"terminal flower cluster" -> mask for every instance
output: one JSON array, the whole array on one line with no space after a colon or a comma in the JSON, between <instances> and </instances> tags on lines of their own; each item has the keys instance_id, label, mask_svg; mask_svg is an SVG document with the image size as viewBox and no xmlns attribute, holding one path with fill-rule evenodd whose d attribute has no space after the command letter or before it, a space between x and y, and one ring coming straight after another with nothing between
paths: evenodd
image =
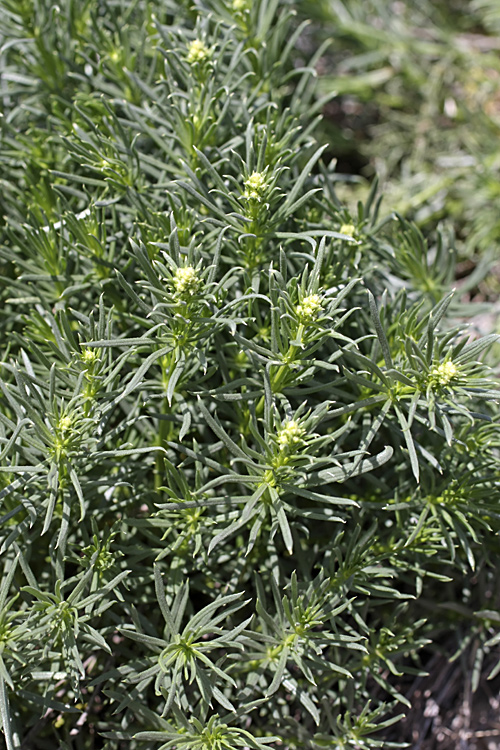
<instances>
[{"instance_id":1,"label":"terminal flower cluster","mask_svg":"<svg viewBox=\"0 0 500 750\"><path fill-rule=\"evenodd\" d=\"M201 64L208 61L211 56L211 52L209 48L205 45L203 41L199 39L195 39L189 44L188 48L187 61L190 65L197 64Z\"/></svg>"},{"instance_id":2,"label":"terminal flower cluster","mask_svg":"<svg viewBox=\"0 0 500 750\"><path fill-rule=\"evenodd\" d=\"M298 424L295 420L288 420L278 433L277 441L281 451L283 451L294 447L301 443L305 432L305 429Z\"/></svg>"},{"instance_id":3,"label":"terminal flower cluster","mask_svg":"<svg viewBox=\"0 0 500 750\"><path fill-rule=\"evenodd\" d=\"M347 238L344 241L351 244L358 243L359 239L360 239L357 228L356 226L350 223L342 224L339 230L341 234L350 236Z\"/></svg>"},{"instance_id":4,"label":"terminal flower cluster","mask_svg":"<svg viewBox=\"0 0 500 750\"><path fill-rule=\"evenodd\" d=\"M72 416L68 415L63 415L60 419L57 426L58 431L62 434L66 433L71 430L73 424L73 420Z\"/></svg>"},{"instance_id":5,"label":"terminal flower cluster","mask_svg":"<svg viewBox=\"0 0 500 750\"><path fill-rule=\"evenodd\" d=\"M82 361L87 365L91 366L98 360L99 354L97 350L93 348L85 348L82 352L81 357Z\"/></svg>"},{"instance_id":6,"label":"terminal flower cluster","mask_svg":"<svg viewBox=\"0 0 500 750\"><path fill-rule=\"evenodd\" d=\"M244 197L248 200L260 201L263 197L267 188L267 184L265 172L253 172L244 183L245 185Z\"/></svg>"},{"instance_id":7,"label":"terminal flower cluster","mask_svg":"<svg viewBox=\"0 0 500 750\"><path fill-rule=\"evenodd\" d=\"M457 366L451 361L448 361L433 367L430 372L430 380L434 383L443 386L448 385L452 379L453 379L457 376L458 370Z\"/></svg>"},{"instance_id":8,"label":"terminal flower cluster","mask_svg":"<svg viewBox=\"0 0 500 750\"><path fill-rule=\"evenodd\" d=\"M314 294L303 298L301 303L296 306L295 311L299 319L303 323L309 323L316 319L322 310L322 300L319 294Z\"/></svg>"},{"instance_id":9,"label":"terminal flower cluster","mask_svg":"<svg viewBox=\"0 0 500 750\"><path fill-rule=\"evenodd\" d=\"M232 9L237 13L242 13L249 10L247 0L233 0L232 5Z\"/></svg>"},{"instance_id":10,"label":"terminal flower cluster","mask_svg":"<svg viewBox=\"0 0 500 750\"><path fill-rule=\"evenodd\" d=\"M343 224L340 228L340 233L352 236L355 236L356 229L354 225L350 224Z\"/></svg>"},{"instance_id":11,"label":"terminal flower cluster","mask_svg":"<svg viewBox=\"0 0 500 750\"><path fill-rule=\"evenodd\" d=\"M200 280L196 271L192 266L185 266L177 269L174 275L173 284L175 291L179 296L184 296L196 293L200 285Z\"/></svg>"}]
</instances>

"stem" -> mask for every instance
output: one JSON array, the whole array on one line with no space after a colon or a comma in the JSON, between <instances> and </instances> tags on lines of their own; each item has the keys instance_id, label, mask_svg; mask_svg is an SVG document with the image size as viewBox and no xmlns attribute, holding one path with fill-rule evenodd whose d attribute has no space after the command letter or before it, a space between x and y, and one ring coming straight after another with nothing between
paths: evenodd
<instances>
[{"instance_id":1,"label":"stem","mask_svg":"<svg viewBox=\"0 0 500 750\"><path fill-rule=\"evenodd\" d=\"M157 445L165 449L168 443L168 442L173 436L173 422L165 419L160 419L159 422ZM155 461L154 482L155 491L159 493L161 485L163 487L165 471L165 462L163 452L158 451ZM165 414L171 413L172 409L168 402L167 398L163 398L163 404L162 413Z\"/></svg>"},{"instance_id":2,"label":"stem","mask_svg":"<svg viewBox=\"0 0 500 750\"><path fill-rule=\"evenodd\" d=\"M284 359L285 360L284 364L280 365L274 375L271 368L270 378L271 392L274 394L281 392L282 387L291 366L294 362L298 354L301 350L300 346L296 345L290 345L287 353ZM257 405L256 409L256 413L259 417L263 411L266 397L262 396Z\"/></svg>"}]
</instances>

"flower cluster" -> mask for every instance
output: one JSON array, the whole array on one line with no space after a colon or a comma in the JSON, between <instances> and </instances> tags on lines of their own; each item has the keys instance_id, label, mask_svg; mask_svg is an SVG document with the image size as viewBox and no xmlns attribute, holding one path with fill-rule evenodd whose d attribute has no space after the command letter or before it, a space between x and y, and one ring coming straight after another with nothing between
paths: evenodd
<instances>
[{"instance_id":1,"label":"flower cluster","mask_svg":"<svg viewBox=\"0 0 500 750\"><path fill-rule=\"evenodd\" d=\"M189 44L188 48L187 61L190 65L197 64L202 64L208 61L211 57L211 50L205 45L203 41L199 39L195 39Z\"/></svg>"},{"instance_id":2,"label":"flower cluster","mask_svg":"<svg viewBox=\"0 0 500 750\"><path fill-rule=\"evenodd\" d=\"M249 10L249 5L248 0L232 0L231 6L234 12L237 14L247 13Z\"/></svg>"},{"instance_id":3,"label":"flower cluster","mask_svg":"<svg viewBox=\"0 0 500 750\"><path fill-rule=\"evenodd\" d=\"M340 233L346 235L348 235L353 238L356 238L356 227L352 224L343 224L340 228ZM352 242L352 240L347 240L348 242Z\"/></svg>"},{"instance_id":4,"label":"flower cluster","mask_svg":"<svg viewBox=\"0 0 500 750\"><path fill-rule=\"evenodd\" d=\"M85 365L91 366L98 360L99 356L97 349L93 348L85 348L81 354L81 359Z\"/></svg>"},{"instance_id":5,"label":"flower cluster","mask_svg":"<svg viewBox=\"0 0 500 750\"><path fill-rule=\"evenodd\" d=\"M430 381L435 384L445 386L449 384L452 379L456 378L458 372L458 368L453 362L448 361L433 367L430 372Z\"/></svg>"},{"instance_id":6,"label":"flower cluster","mask_svg":"<svg viewBox=\"0 0 500 750\"><path fill-rule=\"evenodd\" d=\"M58 431L63 434L71 430L74 421L71 415L65 415L60 417L57 427Z\"/></svg>"},{"instance_id":7,"label":"flower cluster","mask_svg":"<svg viewBox=\"0 0 500 750\"><path fill-rule=\"evenodd\" d=\"M321 298L317 293L303 298L300 304L296 305L295 311L301 323L309 323L316 319L322 310L322 302Z\"/></svg>"},{"instance_id":8,"label":"flower cluster","mask_svg":"<svg viewBox=\"0 0 500 750\"><path fill-rule=\"evenodd\" d=\"M173 285L176 293L180 296L185 296L194 294L198 291L200 284L200 280L196 271L192 266L177 268L173 280Z\"/></svg>"},{"instance_id":9,"label":"flower cluster","mask_svg":"<svg viewBox=\"0 0 500 750\"><path fill-rule=\"evenodd\" d=\"M249 200L261 201L267 189L267 184L265 172L253 172L245 181L245 186L244 197Z\"/></svg>"},{"instance_id":10,"label":"flower cluster","mask_svg":"<svg viewBox=\"0 0 500 750\"><path fill-rule=\"evenodd\" d=\"M288 420L278 433L277 441L281 451L286 450L295 446L302 442L303 436L306 430L298 424L295 420Z\"/></svg>"}]
</instances>

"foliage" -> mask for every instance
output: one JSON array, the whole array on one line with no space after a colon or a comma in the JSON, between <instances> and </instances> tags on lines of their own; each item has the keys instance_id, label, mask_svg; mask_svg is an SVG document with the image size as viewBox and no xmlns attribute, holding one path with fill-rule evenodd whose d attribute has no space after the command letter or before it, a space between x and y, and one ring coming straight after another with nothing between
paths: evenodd
<instances>
[{"instance_id":1,"label":"foliage","mask_svg":"<svg viewBox=\"0 0 500 750\"><path fill-rule=\"evenodd\" d=\"M462 277L472 274L463 291L472 291L477 300L495 300L498 289L497 272L488 275L488 270L497 262L499 234L498 218L493 208L498 190L500 72L498 62L499 5L495 0L478 0L474 2L430 0L387 3L382 0L323 0L313 4L304 4L303 12L316 21L309 39L317 45L325 35L334 37L322 64L320 90L337 92L338 96L328 107L325 128L342 171L355 169L370 178L376 171L386 195L385 208L413 219L428 235L442 221L454 227ZM347 193L363 194L367 188L358 177Z\"/></svg>"},{"instance_id":2,"label":"foliage","mask_svg":"<svg viewBox=\"0 0 500 750\"><path fill-rule=\"evenodd\" d=\"M449 320L466 311L451 291L454 257L449 235L442 231L430 245L417 227L394 214L380 221L377 183L353 211L337 198L335 169L315 135L325 99L318 95L315 69L326 48L320 46L309 61L300 50L305 29L286 0L108 1L92 3L0 0L3 19L1 57L2 271L0 323L5 343L0 373L0 424L3 576L0 591L0 712L7 750L41 748L89 749L277 747L389 748L382 731L397 721L407 702L398 685L401 675L419 673L417 655L438 626L421 618L418 597L488 566L498 551L498 389L481 357L496 337L476 339ZM497 642L497 619L483 603L476 618L486 623L485 649Z\"/></svg>"}]
</instances>

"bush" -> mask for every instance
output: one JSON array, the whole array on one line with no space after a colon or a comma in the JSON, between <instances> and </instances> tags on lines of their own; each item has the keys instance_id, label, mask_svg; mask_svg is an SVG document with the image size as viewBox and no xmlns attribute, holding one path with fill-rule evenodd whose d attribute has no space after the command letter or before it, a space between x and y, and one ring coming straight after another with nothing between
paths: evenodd
<instances>
[{"instance_id":1,"label":"bush","mask_svg":"<svg viewBox=\"0 0 500 750\"><path fill-rule=\"evenodd\" d=\"M480 358L495 337L472 339L450 322L465 311L453 293L454 254L444 233L429 247L418 229L393 213L380 221L376 182L366 201L352 212L336 198L334 166L315 139L316 117L326 102L315 94L315 67L325 49L303 60L298 42L304 29L285 0L177 3L172 0L92 3L1 0L4 41L2 49L2 331L6 342L0 384L3 579L0 592L0 710L7 748L160 748L391 747L382 730L397 721L408 702L400 690L405 675L419 674L417 651L437 636L449 614L434 607L424 619L422 601L455 593L470 574L491 580L498 547L498 392ZM483 654L496 642L498 618L481 600L474 615Z\"/></svg>"}]
</instances>

